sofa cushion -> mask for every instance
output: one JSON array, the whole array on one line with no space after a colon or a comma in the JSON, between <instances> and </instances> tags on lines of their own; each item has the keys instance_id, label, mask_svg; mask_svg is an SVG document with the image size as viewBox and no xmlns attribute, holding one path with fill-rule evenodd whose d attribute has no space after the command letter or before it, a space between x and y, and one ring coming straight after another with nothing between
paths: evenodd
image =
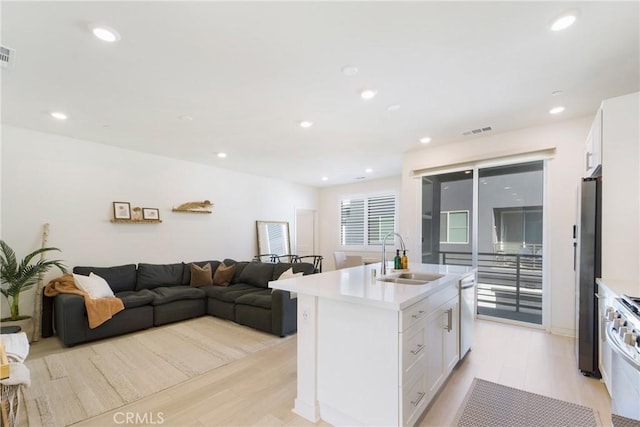
<instances>
[{"instance_id":1,"label":"sofa cushion","mask_svg":"<svg viewBox=\"0 0 640 427\"><path fill-rule=\"evenodd\" d=\"M250 262L238 262L232 259L226 259L222 262L227 265L235 264L236 266L236 270L233 278L231 282L232 284L239 283L241 283L239 279L241 274L244 269L249 263Z\"/></svg>"},{"instance_id":2,"label":"sofa cushion","mask_svg":"<svg viewBox=\"0 0 640 427\"><path fill-rule=\"evenodd\" d=\"M293 267L292 267L282 273L276 280L281 280L302 276L305 274L302 272L294 273L293 271Z\"/></svg>"},{"instance_id":3,"label":"sofa cushion","mask_svg":"<svg viewBox=\"0 0 640 427\"><path fill-rule=\"evenodd\" d=\"M91 299L104 298L110 298L114 297L114 293L106 281L106 280L92 272L87 276L73 273L74 282L77 288L88 294Z\"/></svg>"},{"instance_id":4,"label":"sofa cushion","mask_svg":"<svg viewBox=\"0 0 640 427\"><path fill-rule=\"evenodd\" d=\"M80 266L74 267L73 272L80 275L89 276L92 272L105 279L114 293L126 291L134 291L136 286L137 277L135 264L129 264L127 265L109 267L100 267Z\"/></svg>"},{"instance_id":5,"label":"sofa cushion","mask_svg":"<svg viewBox=\"0 0 640 427\"><path fill-rule=\"evenodd\" d=\"M122 300L126 309L138 307L151 304L155 297L154 293L149 290L146 289L138 291L127 291L119 292L114 295Z\"/></svg>"},{"instance_id":6,"label":"sofa cushion","mask_svg":"<svg viewBox=\"0 0 640 427\"><path fill-rule=\"evenodd\" d=\"M212 282L213 285L222 286L226 287L230 285L236 269L236 264L227 265L223 263L219 265L214 274Z\"/></svg>"},{"instance_id":7,"label":"sofa cushion","mask_svg":"<svg viewBox=\"0 0 640 427\"><path fill-rule=\"evenodd\" d=\"M191 287L182 285L176 285L178 286L162 287L157 287L150 291L155 295L152 304L155 306L181 300L194 299L205 299L205 292L200 288Z\"/></svg>"},{"instance_id":8,"label":"sofa cushion","mask_svg":"<svg viewBox=\"0 0 640 427\"><path fill-rule=\"evenodd\" d=\"M150 264L140 263L138 264L137 277L137 282L135 290L148 289L153 289L157 287L176 286L182 284L183 276L183 263L169 264Z\"/></svg>"},{"instance_id":9,"label":"sofa cushion","mask_svg":"<svg viewBox=\"0 0 640 427\"><path fill-rule=\"evenodd\" d=\"M276 280L280 277L282 273L291 268L293 269L293 273L297 273L301 272L305 275L313 274L315 271L313 264L309 263L301 262L303 263L278 263L274 264L274 268L272 280Z\"/></svg>"},{"instance_id":10,"label":"sofa cushion","mask_svg":"<svg viewBox=\"0 0 640 427\"><path fill-rule=\"evenodd\" d=\"M213 278L211 264L207 263L201 267L195 264L190 264L189 268L191 277L190 280L190 287L198 287L213 284Z\"/></svg>"},{"instance_id":11,"label":"sofa cushion","mask_svg":"<svg viewBox=\"0 0 640 427\"><path fill-rule=\"evenodd\" d=\"M220 261L211 260L209 261L201 261L197 262L183 263L183 276L182 285L189 285L191 280L191 273L190 264L194 264L200 267L202 267L208 263L211 265L212 272L212 276L215 271L220 263Z\"/></svg>"},{"instance_id":12,"label":"sofa cushion","mask_svg":"<svg viewBox=\"0 0 640 427\"><path fill-rule=\"evenodd\" d=\"M259 288L243 283L239 283L237 284L233 284L227 287L213 286L207 286L195 289L200 289L204 291L208 297L222 301L232 303L240 296L248 293L260 291L263 289Z\"/></svg>"},{"instance_id":13,"label":"sofa cushion","mask_svg":"<svg viewBox=\"0 0 640 427\"><path fill-rule=\"evenodd\" d=\"M274 267L273 263L251 262L246 265L239 277L239 282L262 288L268 288L268 282L272 279Z\"/></svg>"},{"instance_id":14,"label":"sofa cushion","mask_svg":"<svg viewBox=\"0 0 640 427\"><path fill-rule=\"evenodd\" d=\"M271 309L272 303L272 289L267 289L256 292L249 293L239 296L234 303L239 304L253 306L267 309Z\"/></svg>"}]
</instances>

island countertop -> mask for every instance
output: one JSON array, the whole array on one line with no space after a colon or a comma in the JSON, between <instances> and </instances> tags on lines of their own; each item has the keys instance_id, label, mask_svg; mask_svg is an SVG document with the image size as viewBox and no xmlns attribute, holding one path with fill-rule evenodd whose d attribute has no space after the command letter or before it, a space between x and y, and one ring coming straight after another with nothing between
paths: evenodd
<instances>
[{"instance_id":1,"label":"island countertop","mask_svg":"<svg viewBox=\"0 0 640 427\"><path fill-rule=\"evenodd\" d=\"M380 281L381 275L381 263L377 263L316 274L269 282L270 288L283 290L307 295L399 311L421 300L431 294L447 286L475 270L473 268L463 266L410 263L408 271L413 272L443 274L441 278L422 285L392 283ZM400 274L388 268L386 276ZM372 277L375 269L376 276Z\"/></svg>"}]
</instances>

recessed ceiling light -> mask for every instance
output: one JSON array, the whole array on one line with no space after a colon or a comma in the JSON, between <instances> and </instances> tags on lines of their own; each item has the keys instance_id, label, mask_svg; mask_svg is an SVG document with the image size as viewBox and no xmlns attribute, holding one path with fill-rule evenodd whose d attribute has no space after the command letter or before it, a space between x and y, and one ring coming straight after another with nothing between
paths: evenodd
<instances>
[{"instance_id":1,"label":"recessed ceiling light","mask_svg":"<svg viewBox=\"0 0 640 427\"><path fill-rule=\"evenodd\" d=\"M355 66L353 66L349 65L351 66L346 66L342 68L342 72L345 76L349 76L349 77L357 75L358 71L359 71L357 67Z\"/></svg>"},{"instance_id":2,"label":"recessed ceiling light","mask_svg":"<svg viewBox=\"0 0 640 427\"><path fill-rule=\"evenodd\" d=\"M396 111L400 109L400 105L396 104L392 104L394 105L389 105L387 108L387 110L391 112Z\"/></svg>"},{"instance_id":3,"label":"recessed ceiling light","mask_svg":"<svg viewBox=\"0 0 640 427\"><path fill-rule=\"evenodd\" d=\"M511 189L511 187L509 186L505 186L504 189L507 190Z\"/></svg>"},{"instance_id":4,"label":"recessed ceiling light","mask_svg":"<svg viewBox=\"0 0 640 427\"><path fill-rule=\"evenodd\" d=\"M64 113L60 112L51 112L50 115L54 118L60 120L65 120L69 117Z\"/></svg>"},{"instance_id":5,"label":"recessed ceiling light","mask_svg":"<svg viewBox=\"0 0 640 427\"><path fill-rule=\"evenodd\" d=\"M427 143L431 142L431 138L429 137L423 137L419 139L420 143L425 144L429 144Z\"/></svg>"},{"instance_id":6,"label":"recessed ceiling light","mask_svg":"<svg viewBox=\"0 0 640 427\"><path fill-rule=\"evenodd\" d=\"M218 158L225 158L227 157L227 153L222 152L218 152L217 155Z\"/></svg>"},{"instance_id":7,"label":"recessed ceiling light","mask_svg":"<svg viewBox=\"0 0 640 427\"><path fill-rule=\"evenodd\" d=\"M320 179L323 181L327 181L329 178L326 176L324 176Z\"/></svg>"},{"instance_id":8,"label":"recessed ceiling light","mask_svg":"<svg viewBox=\"0 0 640 427\"><path fill-rule=\"evenodd\" d=\"M377 91L372 89L366 89L362 91L361 91L360 95L362 99L367 100L373 99L377 94Z\"/></svg>"},{"instance_id":9,"label":"recessed ceiling light","mask_svg":"<svg viewBox=\"0 0 640 427\"><path fill-rule=\"evenodd\" d=\"M558 106L549 110L549 113L552 114L557 114L562 113L565 109L565 107L563 106Z\"/></svg>"},{"instance_id":10,"label":"recessed ceiling light","mask_svg":"<svg viewBox=\"0 0 640 427\"><path fill-rule=\"evenodd\" d=\"M553 91L551 94L552 96L556 96L561 94L564 91L560 90L555 90L557 91Z\"/></svg>"},{"instance_id":11,"label":"recessed ceiling light","mask_svg":"<svg viewBox=\"0 0 640 427\"><path fill-rule=\"evenodd\" d=\"M95 26L91 28L94 35L96 37L103 41L108 42L115 42L120 40L120 36L118 32L111 28L104 26Z\"/></svg>"},{"instance_id":12,"label":"recessed ceiling light","mask_svg":"<svg viewBox=\"0 0 640 427\"><path fill-rule=\"evenodd\" d=\"M373 171L373 169L372 168L369 168L365 169L365 172L368 173L372 173Z\"/></svg>"},{"instance_id":13,"label":"recessed ceiling light","mask_svg":"<svg viewBox=\"0 0 640 427\"><path fill-rule=\"evenodd\" d=\"M463 173L467 174L471 174L473 172L471 170L467 170Z\"/></svg>"},{"instance_id":14,"label":"recessed ceiling light","mask_svg":"<svg viewBox=\"0 0 640 427\"><path fill-rule=\"evenodd\" d=\"M556 18L552 23L550 27L551 31L560 31L565 29L569 27L574 24L577 18L578 13L574 10L570 10L565 12Z\"/></svg>"},{"instance_id":15,"label":"recessed ceiling light","mask_svg":"<svg viewBox=\"0 0 640 427\"><path fill-rule=\"evenodd\" d=\"M180 120L185 121L193 121L193 117L188 115L181 115L177 118Z\"/></svg>"},{"instance_id":16,"label":"recessed ceiling light","mask_svg":"<svg viewBox=\"0 0 640 427\"><path fill-rule=\"evenodd\" d=\"M304 120L306 121L303 121L299 122L300 127L305 128L310 128L313 124L313 122Z\"/></svg>"}]
</instances>

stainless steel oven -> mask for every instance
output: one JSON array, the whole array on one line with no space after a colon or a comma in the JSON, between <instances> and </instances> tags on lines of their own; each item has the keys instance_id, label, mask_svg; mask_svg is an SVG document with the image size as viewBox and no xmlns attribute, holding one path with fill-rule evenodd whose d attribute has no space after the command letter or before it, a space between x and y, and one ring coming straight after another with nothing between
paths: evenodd
<instances>
[{"instance_id":1,"label":"stainless steel oven","mask_svg":"<svg viewBox=\"0 0 640 427\"><path fill-rule=\"evenodd\" d=\"M607 330L607 344L611 350L611 392L613 425L620 424L624 425L626 420L618 418L622 417L640 422L640 299L624 295L613 302L615 311L611 310Z\"/></svg>"}]
</instances>

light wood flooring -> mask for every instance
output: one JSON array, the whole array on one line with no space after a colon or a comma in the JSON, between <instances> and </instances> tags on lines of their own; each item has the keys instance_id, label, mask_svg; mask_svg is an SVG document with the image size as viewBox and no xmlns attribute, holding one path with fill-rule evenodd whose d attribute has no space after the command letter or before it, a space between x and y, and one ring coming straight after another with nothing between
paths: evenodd
<instances>
[{"instance_id":1,"label":"light wood flooring","mask_svg":"<svg viewBox=\"0 0 640 427\"><path fill-rule=\"evenodd\" d=\"M296 392L296 338L283 341L280 345L259 352L126 406L82 422L81 426L104 426L127 425L123 422L126 416L139 416L138 421L146 420L147 425L182 426L231 426L252 425L275 426L287 425L306 426L313 424L291 412ZM476 321L474 348L456 369L419 423L420 426L450 426L463 399L475 377L594 408L599 411L601 425L611 425L610 400L605 387L600 381L584 377L578 373L573 352L574 339L552 335L543 331L487 321ZM46 339L32 345L30 358L64 351L56 337ZM23 416L20 425L27 425Z\"/></svg>"}]
</instances>

